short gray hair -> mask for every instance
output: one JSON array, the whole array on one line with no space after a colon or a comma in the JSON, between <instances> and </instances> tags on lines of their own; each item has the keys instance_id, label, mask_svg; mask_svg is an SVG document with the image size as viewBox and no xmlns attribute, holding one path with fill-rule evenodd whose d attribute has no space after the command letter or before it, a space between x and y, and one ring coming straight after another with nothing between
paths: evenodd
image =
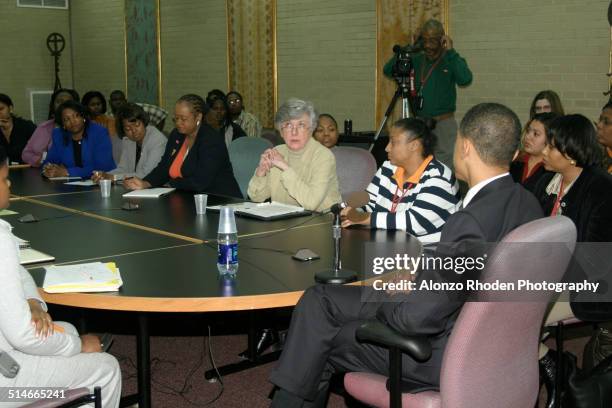
<instances>
[{"instance_id":1,"label":"short gray hair","mask_svg":"<svg viewBox=\"0 0 612 408\"><path fill-rule=\"evenodd\" d=\"M438 35L442 36L446 33L445 32L443 24L439 21L435 19L428 19L423 25L421 29L421 34L422 34L427 31L431 31Z\"/></svg>"},{"instance_id":2,"label":"short gray hair","mask_svg":"<svg viewBox=\"0 0 612 408\"><path fill-rule=\"evenodd\" d=\"M314 107L313 102L302 100L295 98L290 98L280 106L274 117L274 124L276 129L280 131L280 128L283 123L299 118L305 114L308 114L310 118L310 129L313 130L316 128L318 121L318 114Z\"/></svg>"}]
</instances>

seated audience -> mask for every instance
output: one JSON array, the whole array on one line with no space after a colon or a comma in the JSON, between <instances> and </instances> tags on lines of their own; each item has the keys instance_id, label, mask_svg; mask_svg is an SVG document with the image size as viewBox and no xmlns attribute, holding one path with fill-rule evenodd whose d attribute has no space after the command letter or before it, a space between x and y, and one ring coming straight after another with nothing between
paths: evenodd
<instances>
[{"instance_id":1,"label":"seated audience","mask_svg":"<svg viewBox=\"0 0 612 408\"><path fill-rule=\"evenodd\" d=\"M106 115L107 107L107 103L105 98L101 92L97 91L90 91L84 94L81 102L87 109L90 120L106 128L110 136L117 136L116 127L114 118Z\"/></svg>"},{"instance_id":2,"label":"seated audience","mask_svg":"<svg viewBox=\"0 0 612 408\"><path fill-rule=\"evenodd\" d=\"M221 132L227 146L228 148L232 141L240 137L246 136L246 134L242 128L237 124L231 121L228 114L228 105L225 97L210 97L206 102L210 109L205 118L206 123L213 128Z\"/></svg>"},{"instance_id":3,"label":"seated audience","mask_svg":"<svg viewBox=\"0 0 612 408\"><path fill-rule=\"evenodd\" d=\"M85 178L91 177L93 170L110 171L116 167L112 154L111 141L105 128L94 123L88 119L86 108L77 102L70 100L61 104L56 111L55 120L58 127L53 130L52 137L52 144L43 163L43 174L47 177L58 177L73 176Z\"/></svg>"},{"instance_id":4,"label":"seated audience","mask_svg":"<svg viewBox=\"0 0 612 408\"><path fill-rule=\"evenodd\" d=\"M50 147L52 138L52 132L56 125L54 117L56 109L64 102L70 100L79 101L79 95L75 90L62 88L57 90L52 94L50 102L48 120L38 125L28 142L22 153L22 158L24 162L29 164L34 167L39 167L46 157L47 152Z\"/></svg>"},{"instance_id":5,"label":"seated audience","mask_svg":"<svg viewBox=\"0 0 612 408\"><path fill-rule=\"evenodd\" d=\"M321 211L329 209L332 205L341 201L336 170L335 157L331 152L310 136L317 122L317 114L312 103L292 98L283 104L275 114L274 125L280 132L285 144L266 150L261 156L260 162L248 185L248 195L254 202L262 202L268 199L278 202L300 206L308 210Z\"/></svg>"},{"instance_id":6,"label":"seated audience","mask_svg":"<svg viewBox=\"0 0 612 408\"><path fill-rule=\"evenodd\" d=\"M549 173L543 166L543 151L546 145L548 130L551 122L560 116L552 112L536 114L527 124L523 139L522 153L511 165L510 172L514 180L522 184L529 190L532 191L540 178Z\"/></svg>"},{"instance_id":7,"label":"seated audience","mask_svg":"<svg viewBox=\"0 0 612 408\"><path fill-rule=\"evenodd\" d=\"M320 143L326 147L331 149L337 145L339 137L338 126L337 122L333 116L327 113L319 114L318 123L312 136Z\"/></svg>"},{"instance_id":8,"label":"seated audience","mask_svg":"<svg viewBox=\"0 0 612 408\"><path fill-rule=\"evenodd\" d=\"M531 105L530 110L530 119L533 119L535 115L541 113L552 112L562 117L565 113L561 102L559 97L557 93L551 90L545 90L538 93L534 98Z\"/></svg>"},{"instance_id":9,"label":"seated audience","mask_svg":"<svg viewBox=\"0 0 612 408\"><path fill-rule=\"evenodd\" d=\"M597 141L597 134L593 125L586 117L577 114L557 118L551 123L543 158L545 168L553 173L548 177L540 179L533 192L539 200L546 215L554 216L562 214L569 217L575 222L578 231L577 242L612 242L612 225L601 221L612 221L612 196L612 187L608 188L612 180L612 176L601 170L599 166L601 159L601 148Z\"/></svg>"},{"instance_id":10,"label":"seated audience","mask_svg":"<svg viewBox=\"0 0 612 408\"><path fill-rule=\"evenodd\" d=\"M355 331L364 321L376 319L404 335L425 336L431 341L432 355L428 361L421 363L407 357L403 358L402 377L407 383L406 391L435 389L440 387L440 370L445 347L465 298L460 294L451 291L423 290L390 294L364 285L316 285L306 291L295 307L286 341L280 359L271 374L271 382L279 387L273 398L272 407L324 406L330 377L334 373L350 371L371 372L388 375L388 349L358 342L355 337ZM480 104L470 109L465 115L460 125L455 146L454 161L457 177L467 182L470 188L466 196L463 208L448 218L435 253L439 257L475 256L473 250L488 243L497 242L517 227L542 216L541 209L532 194L513 181L508 172L510 163L518 147L521 129L519 119L510 109L498 104ZM416 286L424 279L440 282L452 280L465 283L467 274L478 279L478 273L461 274L427 269L426 273L416 273Z\"/></svg>"},{"instance_id":11,"label":"seated audience","mask_svg":"<svg viewBox=\"0 0 612 408\"><path fill-rule=\"evenodd\" d=\"M226 94L222 91L218 89L211 89L213 90L209 91L206 97L206 101L211 101L215 99L222 98L226 98Z\"/></svg>"},{"instance_id":12,"label":"seated audience","mask_svg":"<svg viewBox=\"0 0 612 408\"><path fill-rule=\"evenodd\" d=\"M241 94L236 91L230 91L226 97L229 110L230 120L244 130L247 136L252 137L260 137L262 132L262 125L256 116L246 111L243 104L244 99Z\"/></svg>"},{"instance_id":13,"label":"seated audience","mask_svg":"<svg viewBox=\"0 0 612 408\"><path fill-rule=\"evenodd\" d=\"M367 218L357 221L351 219L352 208L348 207L342 210L342 227L358 224L365 225L375 228L403 230L417 237L424 243L438 242L444 225L449 216L460 208L459 186L451 170L445 165L435 159L433 154L437 140L435 135L422 120L413 118L398 120L391 129L389 140L386 149L389 160L382 165L367 188L369 202L364 208L368 214Z\"/></svg>"},{"instance_id":14,"label":"seated audience","mask_svg":"<svg viewBox=\"0 0 612 408\"><path fill-rule=\"evenodd\" d=\"M142 103L135 103L142 107L149 117L149 125L155 126L159 130L163 132L165 125L165 120L168 116L168 112L160 107L152 104ZM116 113L120 106L127 103L126 97L123 91L119 90L113 90L110 95L110 99L111 115L116 117ZM119 133L118 136L122 137L125 136Z\"/></svg>"},{"instance_id":15,"label":"seated audience","mask_svg":"<svg viewBox=\"0 0 612 408\"><path fill-rule=\"evenodd\" d=\"M37 126L32 121L21 118L13 114L13 103L11 99L8 95L0 93L0 146L3 146L7 152L10 163L23 163L22 158L22 153Z\"/></svg>"},{"instance_id":16,"label":"seated audience","mask_svg":"<svg viewBox=\"0 0 612 408\"><path fill-rule=\"evenodd\" d=\"M109 104L111 111L110 115L115 117L118 110L121 106L127 103L126 95L123 91L119 90L113 90L109 96Z\"/></svg>"},{"instance_id":17,"label":"seated audience","mask_svg":"<svg viewBox=\"0 0 612 408\"><path fill-rule=\"evenodd\" d=\"M106 128L110 137L112 145L112 152L114 161L119 162L121 155L121 144L117 134L115 120L113 117L106 115L107 107L106 99L104 97L99 91L89 91L82 97L82 104L87 108L90 120Z\"/></svg>"},{"instance_id":18,"label":"seated audience","mask_svg":"<svg viewBox=\"0 0 612 408\"><path fill-rule=\"evenodd\" d=\"M597 123L597 134L598 142L604 147L605 151L603 162L603 169L612 175L612 101L609 101L603 108Z\"/></svg>"},{"instance_id":19,"label":"seated audience","mask_svg":"<svg viewBox=\"0 0 612 408\"><path fill-rule=\"evenodd\" d=\"M118 167L108 173L102 172L94 172L92 179L96 182L103 178L114 180L134 176L142 178L149 174L159 163L165 151L167 139L157 128L148 124L148 116L140 105L127 103L120 107L115 116L118 129L118 133L127 136L122 139L122 152Z\"/></svg>"},{"instance_id":20,"label":"seated audience","mask_svg":"<svg viewBox=\"0 0 612 408\"><path fill-rule=\"evenodd\" d=\"M73 326L65 322L54 322L48 312L47 306L41 297L31 275L19 264L18 241L11 232L12 226L0 218L0 256L2 264L0 273L0 351L7 353L19 364L20 370L14 378L8 378L0 374L0 387L18 387L67 388L72 388L100 386L102 391L102 406L107 407L118 407L121 394L121 372L118 362L113 356L101 352L100 340L94 335L79 335ZM6 151L0 145L0 209L5 209L9 206L10 186ZM6 399L2 405L15 406Z\"/></svg>"},{"instance_id":21,"label":"seated audience","mask_svg":"<svg viewBox=\"0 0 612 408\"><path fill-rule=\"evenodd\" d=\"M143 178L136 177L124 180L124 187L134 190L161 186L167 183L171 186L183 190L238 197L242 197L239 186L234 177L226 146L222 135L203 121L208 109L207 105L199 95L188 94L180 97L175 106L175 121L176 127L170 134L163 157L157 166L147 175Z\"/></svg>"},{"instance_id":22,"label":"seated audience","mask_svg":"<svg viewBox=\"0 0 612 408\"><path fill-rule=\"evenodd\" d=\"M577 243L592 242L612 242L612 177L600 168L601 150L593 124L583 115L568 115L556 119L551 123L547 138L547 145L544 151L544 166L554 174L540 179L535 188L534 193L540 202L545 214L552 216L563 215L569 217L577 227ZM558 302L554 304L546 320L547 324L575 316L582 320L596 320L603 315L609 320L612 316L612 304L589 301L577 301L576 294L570 293L571 302ZM547 350L546 346L541 346L540 351L541 372L549 394L549 402L546 406L552 406L555 383L555 371L556 353ZM581 281L585 279L597 282L602 273L609 273L611 264L589 267L581 263L571 264L566 275L572 281ZM596 253L598 248L578 245L574 254L575 259L588 260L594 264L601 263L601 255ZM609 276L603 281L610 280Z\"/></svg>"}]
</instances>

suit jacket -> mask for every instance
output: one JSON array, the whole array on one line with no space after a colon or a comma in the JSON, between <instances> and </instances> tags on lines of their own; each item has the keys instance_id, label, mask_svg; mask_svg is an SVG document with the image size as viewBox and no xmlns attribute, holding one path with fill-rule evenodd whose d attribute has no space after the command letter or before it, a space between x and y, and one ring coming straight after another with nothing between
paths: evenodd
<instances>
[{"instance_id":1,"label":"suit jacket","mask_svg":"<svg viewBox=\"0 0 612 408\"><path fill-rule=\"evenodd\" d=\"M536 186L540 179L548 177L555 173L546 170L542 165L532 174L524 181L522 181L523 174L524 168L526 165L525 161L519 159L512 162L510 169L510 173L513 178L515 182L520 183L529 191L534 192Z\"/></svg>"},{"instance_id":2,"label":"suit jacket","mask_svg":"<svg viewBox=\"0 0 612 408\"><path fill-rule=\"evenodd\" d=\"M453 256L481 256L486 243L498 242L511 231L521 225L541 217L543 213L535 197L509 176L505 176L491 182L478 192L467 206L449 217L442 231L440 244L436 250L436 256L442 257ZM384 302L378 311L377 318L402 333L408 335L425 335L429 337L433 350L431 360L419 365L413 372L417 379L414 390L438 388L442 358L447 341L465 298L444 292L426 291L415 291L406 295L402 302ZM461 274L445 271L426 271L417 277L417 285L423 279L441 282L452 280L462 281L478 277L467 273Z\"/></svg>"},{"instance_id":3,"label":"suit jacket","mask_svg":"<svg viewBox=\"0 0 612 408\"><path fill-rule=\"evenodd\" d=\"M565 196L561 200L561 213L569 218L575 223L577 231L577 243L607 243L612 242L612 176L598 167L594 166L585 168ZM612 259L607 255L601 256L602 246L598 245L579 244L576 248L573 261L568 269L566 280L579 281L586 279L593 281L603 281L601 295L587 296L583 294L578 298L572 293L571 307L576 317L588 321L609 320L612 316L612 277L610 272L612 268ZM546 194L546 189L553 175L540 180L536 186L534 193L538 199L546 215L550 214L557 196Z\"/></svg>"},{"instance_id":4,"label":"suit jacket","mask_svg":"<svg viewBox=\"0 0 612 408\"><path fill-rule=\"evenodd\" d=\"M109 173L114 174L126 176L135 176L142 178L149 174L159 163L165 151L167 140L166 136L153 126L148 124L145 133L145 137L142 143L142 147L140 159L136 166L136 143L127 137L122 138L122 148L121 157L117 168Z\"/></svg>"},{"instance_id":5,"label":"suit jacket","mask_svg":"<svg viewBox=\"0 0 612 408\"><path fill-rule=\"evenodd\" d=\"M86 136L82 139L81 154L83 167L76 167L74 160L74 156L73 145L70 134L61 128L57 128L53 129L52 138L52 145L43 164L51 163L64 165L68 171L70 176L76 176L84 178L89 178L94 170L108 171L113 170L116 166L112 156L112 145L107 129L92 122L88 122L85 130Z\"/></svg>"},{"instance_id":6,"label":"suit jacket","mask_svg":"<svg viewBox=\"0 0 612 408\"><path fill-rule=\"evenodd\" d=\"M242 198L242 194L234 176L228 153L223 136L216 130L202 122L194 143L185 159L181 168L182 178L171 179L169 174L169 170L186 137L174 129L169 137L164 154L160 162L144 179L154 187L168 183L173 187L184 190L229 196Z\"/></svg>"}]
</instances>

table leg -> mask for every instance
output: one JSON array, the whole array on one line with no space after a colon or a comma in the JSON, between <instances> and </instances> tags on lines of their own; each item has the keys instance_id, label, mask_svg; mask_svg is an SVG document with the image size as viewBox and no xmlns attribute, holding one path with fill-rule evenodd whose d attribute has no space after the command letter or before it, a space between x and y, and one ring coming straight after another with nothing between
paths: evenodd
<instances>
[{"instance_id":1,"label":"table leg","mask_svg":"<svg viewBox=\"0 0 612 408\"><path fill-rule=\"evenodd\" d=\"M121 398L120 407L124 408L132 406L137 403L139 408L151 408L151 377L150 354L150 340L148 314L144 313L139 313L137 319L138 319L137 344L137 364L138 394L126 396Z\"/></svg>"},{"instance_id":2,"label":"table leg","mask_svg":"<svg viewBox=\"0 0 612 408\"><path fill-rule=\"evenodd\" d=\"M137 352L138 380L139 408L149 408L151 405L151 377L150 354L150 342L148 317L146 313L139 313L138 318Z\"/></svg>"}]
</instances>

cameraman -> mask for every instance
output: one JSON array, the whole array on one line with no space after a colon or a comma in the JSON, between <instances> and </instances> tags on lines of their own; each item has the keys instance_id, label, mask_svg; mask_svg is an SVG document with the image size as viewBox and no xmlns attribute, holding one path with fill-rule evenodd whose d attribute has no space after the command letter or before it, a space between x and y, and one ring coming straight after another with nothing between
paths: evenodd
<instances>
[{"instance_id":1,"label":"cameraman","mask_svg":"<svg viewBox=\"0 0 612 408\"><path fill-rule=\"evenodd\" d=\"M458 124L453 116L456 109L456 85L467 86L472 82L472 74L465 60L453 48L453 43L450 37L445 34L443 26L439 21L431 19L426 21L421 29L415 48L422 48L422 52L412 53L412 62L415 74L415 86L417 93L417 98L412 102L415 109L415 115L424 118L432 118L436 120L435 132L438 137L438 146L436 152L436 159L453 168L453 153ZM383 71L386 76L393 77L393 70L396 60L396 55L385 64Z\"/></svg>"}]
</instances>

